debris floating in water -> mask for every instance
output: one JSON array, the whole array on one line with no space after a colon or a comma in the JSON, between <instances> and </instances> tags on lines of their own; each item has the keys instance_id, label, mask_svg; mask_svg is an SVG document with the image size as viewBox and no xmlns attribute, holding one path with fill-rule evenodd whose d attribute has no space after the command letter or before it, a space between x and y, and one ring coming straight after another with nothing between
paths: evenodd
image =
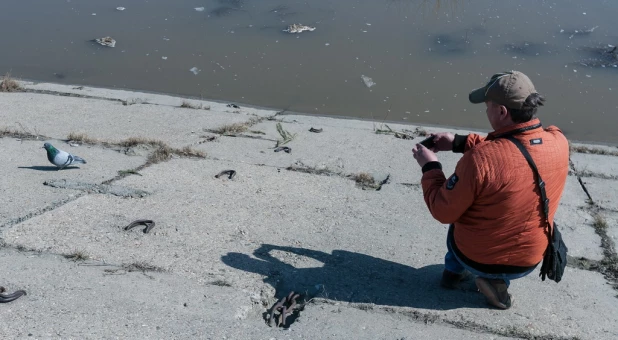
<instances>
[{"instance_id":1,"label":"debris floating in water","mask_svg":"<svg viewBox=\"0 0 618 340\"><path fill-rule=\"evenodd\" d=\"M160 57L164 60L167 60L169 58L165 56Z\"/></svg>"},{"instance_id":2,"label":"debris floating in water","mask_svg":"<svg viewBox=\"0 0 618 340\"><path fill-rule=\"evenodd\" d=\"M201 12L205 10L205 7L196 7L195 10L199 12Z\"/></svg>"},{"instance_id":3,"label":"debris floating in water","mask_svg":"<svg viewBox=\"0 0 618 340\"><path fill-rule=\"evenodd\" d=\"M119 11L123 11L127 8L123 7L117 7L116 9Z\"/></svg>"},{"instance_id":4,"label":"debris floating in water","mask_svg":"<svg viewBox=\"0 0 618 340\"><path fill-rule=\"evenodd\" d=\"M289 25L286 29L282 30L285 32L292 33L300 33L304 31L313 31L317 28L313 27L307 26L300 24L291 24L293 25Z\"/></svg>"},{"instance_id":5,"label":"debris floating in water","mask_svg":"<svg viewBox=\"0 0 618 340\"><path fill-rule=\"evenodd\" d=\"M195 74L196 76L201 70L196 67L192 67L189 71Z\"/></svg>"},{"instance_id":6,"label":"debris floating in water","mask_svg":"<svg viewBox=\"0 0 618 340\"><path fill-rule=\"evenodd\" d=\"M364 75L361 75L361 77L365 85L369 88L377 84L372 80L373 79Z\"/></svg>"},{"instance_id":7,"label":"debris floating in water","mask_svg":"<svg viewBox=\"0 0 618 340\"><path fill-rule=\"evenodd\" d=\"M112 38L108 36L107 37L99 38L95 39L96 42L104 46L111 47L115 47L116 41Z\"/></svg>"}]
</instances>

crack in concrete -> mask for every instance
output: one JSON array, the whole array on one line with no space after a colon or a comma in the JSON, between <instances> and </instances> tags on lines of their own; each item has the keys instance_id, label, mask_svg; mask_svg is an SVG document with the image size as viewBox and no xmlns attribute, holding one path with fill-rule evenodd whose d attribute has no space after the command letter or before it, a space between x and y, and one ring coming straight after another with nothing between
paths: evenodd
<instances>
[{"instance_id":1,"label":"crack in concrete","mask_svg":"<svg viewBox=\"0 0 618 340\"><path fill-rule=\"evenodd\" d=\"M57 208L62 206L86 195L86 192L80 192L76 196L67 198L57 201L53 202L49 205L43 208L27 214L23 216L16 218L10 220L2 225L0 225L0 229L8 227L21 223L34 217L39 216L45 213L56 209Z\"/></svg>"},{"instance_id":2,"label":"crack in concrete","mask_svg":"<svg viewBox=\"0 0 618 340\"><path fill-rule=\"evenodd\" d=\"M583 170L579 171L569 171L569 175L578 177L579 178L585 177L592 178L597 178L609 180L618 180L618 176L616 175L609 175L602 173L598 173L587 170Z\"/></svg>"},{"instance_id":3,"label":"crack in concrete","mask_svg":"<svg viewBox=\"0 0 618 340\"><path fill-rule=\"evenodd\" d=\"M365 303L349 303L345 306L373 313L377 312L380 313L403 315L416 322L420 322L427 325L432 324L438 324L449 325L459 329L470 331L477 333L482 333L533 340L578 340L578 337L564 337L551 334L537 335L531 334L514 326L508 326L504 328L495 328L472 321L464 320L453 320L443 317L436 313L430 312L424 312L414 309L402 307L381 306ZM322 298L314 298L306 304L325 304L334 305L339 302L329 300Z\"/></svg>"},{"instance_id":4,"label":"crack in concrete","mask_svg":"<svg viewBox=\"0 0 618 340\"><path fill-rule=\"evenodd\" d=\"M94 99L111 101L116 102L125 102L125 100L119 99L88 95L69 92L54 91L50 90L45 90L31 89L25 88L23 92L27 93L44 94L71 97L89 99ZM152 104L150 103L142 103L145 104ZM156 103L152 105L157 105Z\"/></svg>"},{"instance_id":5,"label":"crack in concrete","mask_svg":"<svg viewBox=\"0 0 618 340\"><path fill-rule=\"evenodd\" d=\"M390 182L390 174L383 180L377 181L369 174L362 172L355 174L345 174L342 172L336 172L326 167L314 167L308 166L299 161L298 162L287 167L286 170L317 175L331 176L335 176L347 179L351 179L355 181L358 187L364 190L370 190L381 191L382 186Z\"/></svg>"},{"instance_id":6,"label":"crack in concrete","mask_svg":"<svg viewBox=\"0 0 618 340\"><path fill-rule=\"evenodd\" d=\"M569 158L570 167L577 177L581 187L588 197L588 205L585 209L593 216L595 216L595 221L592 225L596 234L600 236L601 240L601 247L603 251L603 259L599 261L590 260L583 257L579 258L568 257L567 264L568 266L570 261L574 261L574 264L570 265L583 270L595 271L601 273L612 287L618 291L618 255L615 248L615 243L607 233L607 226L603 226L601 222L604 219L600 213L602 209L599 205L595 203L587 188L581 178L580 173L575 167L574 163Z\"/></svg>"},{"instance_id":7,"label":"crack in concrete","mask_svg":"<svg viewBox=\"0 0 618 340\"><path fill-rule=\"evenodd\" d=\"M106 184L101 184L89 183L65 179L59 179L57 180L50 180L43 182L44 185L57 188L78 190L90 193L109 194L126 198L142 198L151 194L142 190L125 187Z\"/></svg>"}]
</instances>

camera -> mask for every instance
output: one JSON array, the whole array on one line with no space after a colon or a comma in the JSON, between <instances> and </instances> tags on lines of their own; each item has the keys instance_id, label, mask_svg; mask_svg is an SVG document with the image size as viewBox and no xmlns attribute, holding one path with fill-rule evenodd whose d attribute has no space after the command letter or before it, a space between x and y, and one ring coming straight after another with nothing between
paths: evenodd
<instances>
[{"instance_id":1,"label":"camera","mask_svg":"<svg viewBox=\"0 0 618 340\"><path fill-rule=\"evenodd\" d=\"M420 144L424 146L429 149L433 148L435 146L434 137L436 136L431 136L427 138L420 142Z\"/></svg>"}]
</instances>

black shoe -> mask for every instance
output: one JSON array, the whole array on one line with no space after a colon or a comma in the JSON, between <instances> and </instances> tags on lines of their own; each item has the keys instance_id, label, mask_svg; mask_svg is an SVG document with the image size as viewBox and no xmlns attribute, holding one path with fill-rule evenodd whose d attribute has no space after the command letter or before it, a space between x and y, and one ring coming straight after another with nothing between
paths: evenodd
<instances>
[{"instance_id":1,"label":"black shoe","mask_svg":"<svg viewBox=\"0 0 618 340\"><path fill-rule=\"evenodd\" d=\"M470 277L470 274L467 270L460 274L454 273L445 269L443 272L441 281L440 285L444 288L451 289L458 289L461 282L464 281Z\"/></svg>"}]
</instances>

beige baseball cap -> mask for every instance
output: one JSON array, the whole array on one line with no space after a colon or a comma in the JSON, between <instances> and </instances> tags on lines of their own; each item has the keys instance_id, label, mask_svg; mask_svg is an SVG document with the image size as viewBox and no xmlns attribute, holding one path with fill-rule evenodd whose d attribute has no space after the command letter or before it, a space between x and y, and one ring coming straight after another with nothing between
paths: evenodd
<instances>
[{"instance_id":1,"label":"beige baseball cap","mask_svg":"<svg viewBox=\"0 0 618 340\"><path fill-rule=\"evenodd\" d=\"M478 104L490 100L511 109L521 109L525 101L530 94L537 92L531 80L524 74L518 71L507 72L494 74L486 85L473 91L469 95L469 99L471 103Z\"/></svg>"}]
</instances>

